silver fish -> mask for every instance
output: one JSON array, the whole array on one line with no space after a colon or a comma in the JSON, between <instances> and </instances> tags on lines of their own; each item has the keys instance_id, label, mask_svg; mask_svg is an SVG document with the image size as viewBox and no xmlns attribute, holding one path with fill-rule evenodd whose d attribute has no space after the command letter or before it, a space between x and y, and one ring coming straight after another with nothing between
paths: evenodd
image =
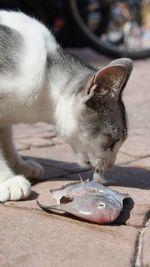
<instances>
[{"instance_id":1,"label":"silver fish","mask_svg":"<svg viewBox=\"0 0 150 267\"><path fill-rule=\"evenodd\" d=\"M120 213L123 208L123 201L125 198L129 198L129 194L121 194L93 181L89 182L79 183L68 185L62 189L56 190L52 192L52 196L56 199L58 204L51 206L45 206L37 202L40 207L45 210L49 210L54 212L59 213L65 212L76 216L89 221L96 222L102 224L109 223L113 221L118 217Z\"/></svg>"}]
</instances>

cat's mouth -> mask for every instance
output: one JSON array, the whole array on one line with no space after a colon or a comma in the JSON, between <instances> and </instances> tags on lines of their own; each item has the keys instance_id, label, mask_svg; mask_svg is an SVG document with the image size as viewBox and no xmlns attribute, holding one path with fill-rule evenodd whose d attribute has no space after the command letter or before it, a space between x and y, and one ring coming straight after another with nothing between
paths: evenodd
<instances>
[{"instance_id":1,"label":"cat's mouth","mask_svg":"<svg viewBox=\"0 0 150 267\"><path fill-rule=\"evenodd\" d=\"M89 168L93 169L95 173L102 175L104 174L105 168L106 167L105 164L104 160L97 161L93 161L93 162L89 160L84 160L83 162L83 159L81 163L80 161L80 165L85 168Z\"/></svg>"},{"instance_id":2,"label":"cat's mouth","mask_svg":"<svg viewBox=\"0 0 150 267\"><path fill-rule=\"evenodd\" d=\"M82 155L81 154L78 158L78 161L81 167L83 168L90 169L94 171L94 176L97 177L104 177L104 174L106 170L112 167L113 167L115 161L115 157L114 153L108 153L106 157L104 158L90 159L89 155L85 157Z\"/></svg>"},{"instance_id":3,"label":"cat's mouth","mask_svg":"<svg viewBox=\"0 0 150 267\"><path fill-rule=\"evenodd\" d=\"M114 163L114 161L106 161L103 159L100 160L92 162L88 160L85 160L83 166L89 168L94 169L94 173L98 176L98 175L100 176L104 176L104 172L108 169L112 167L113 167Z\"/></svg>"}]
</instances>

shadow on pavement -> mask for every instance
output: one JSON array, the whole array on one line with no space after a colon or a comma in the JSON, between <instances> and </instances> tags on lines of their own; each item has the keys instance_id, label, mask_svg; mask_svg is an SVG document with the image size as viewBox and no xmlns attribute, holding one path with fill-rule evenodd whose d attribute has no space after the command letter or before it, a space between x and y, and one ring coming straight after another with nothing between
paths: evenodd
<instances>
[{"instance_id":1,"label":"shadow on pavement","mask_svg":"<svg viewBox=\"0 0 150 267\"><path fill-rule=\"evenodd\" d=\"M42 165L44 166L44 174L38 181L39 182L41 182L47 180L66 180L70 181L75 180L79 180L79 173L84 181L85 178L86 179L92 179L93 174L91 170L90 171L86 169L81 168L77 163L62 162L62 161L43 159L37 158L31 158L37 161ZM114 166L113 168L108 171L107 171L105 175L107 179L113 180L113 186L119 186L135 188L144 189L150 189L150 170L142 168L135 167L121 166ZM33 181L33 183L37 181L37 180ZM30 157L25 157L26 159Z\"/></svg>"},{"instance_id":2,"label":"shadow on pavement","mask_svg":"<svg viewBox=\"0 0 150 267\"><path fill-rule=\"evenodd\" d=\"M114 166L111 170L107 171L106 176L107 177L112 179L114 183L112 184L118 186L137 188L142 189L150 189L150 170L142 168L134 167L123 166L123 167L118 166Z\"/></svg>"},{"instance_id":3,"label":"shadow on pavement","mask_svg":"<svg viewBox=\"0 0 150 267\"><path fill-rule=\"evenodd\" d=\"M115 225L118 224L116 225L126 224L126 222L130 217L130 213L134 206L134 202L132 198L126 198L128 199L124 199L123 204L123 208L119 216L115 221L114 223Z\"/></svg>"}]
</instances>

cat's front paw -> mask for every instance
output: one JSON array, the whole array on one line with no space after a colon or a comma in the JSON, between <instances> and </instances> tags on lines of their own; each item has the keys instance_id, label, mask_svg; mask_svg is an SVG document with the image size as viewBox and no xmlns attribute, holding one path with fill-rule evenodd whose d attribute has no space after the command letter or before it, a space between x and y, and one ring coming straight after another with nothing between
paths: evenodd
<instances>
[{"instance_id":1,"label":"cat's front paw","mask_svg":"<svg viewBox=\"0 0 150 267\"><path fill-rule=\"evenodd\" d=\"M0 202L5 202L10 200L14 201L27 198L30 195L31 191L31 186L28 180L23 177L24 176L18 175L0 184Z\"/></svg>"}]
</instances>

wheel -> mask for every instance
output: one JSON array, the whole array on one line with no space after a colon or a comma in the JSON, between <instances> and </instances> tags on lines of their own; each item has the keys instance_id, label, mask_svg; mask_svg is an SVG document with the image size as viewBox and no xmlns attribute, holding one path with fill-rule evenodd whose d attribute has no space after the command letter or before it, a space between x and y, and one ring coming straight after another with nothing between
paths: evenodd
<instances>
[{"instance_id":1,"label":"wheel","mask_svg":"<svg viewBox=\"0 0 150 267\"><path fill-rule=\"evenodd\" d=\"M93 6L89 12L93 12L95 2L95 9L98 10L101 17L100 23L98 23L99 27L93 29L89 23L88 17L84 13L85 7L82 1L76 0L69 0L69 6L72 17L76 25L86 40L87 44L99 52L104 54L115 58L122 57L129 57L133 59L139 59L146 58L150 56L150 19L149 15L150 11L150 0L140 1L135 0L134 4L134 1L113 1L109 0L105 1L97 1L91 0L89 1ZM87 0L85 5L87 6ZM82 2L82 6L80 3Z\"/></svg>"}]
</instances>

